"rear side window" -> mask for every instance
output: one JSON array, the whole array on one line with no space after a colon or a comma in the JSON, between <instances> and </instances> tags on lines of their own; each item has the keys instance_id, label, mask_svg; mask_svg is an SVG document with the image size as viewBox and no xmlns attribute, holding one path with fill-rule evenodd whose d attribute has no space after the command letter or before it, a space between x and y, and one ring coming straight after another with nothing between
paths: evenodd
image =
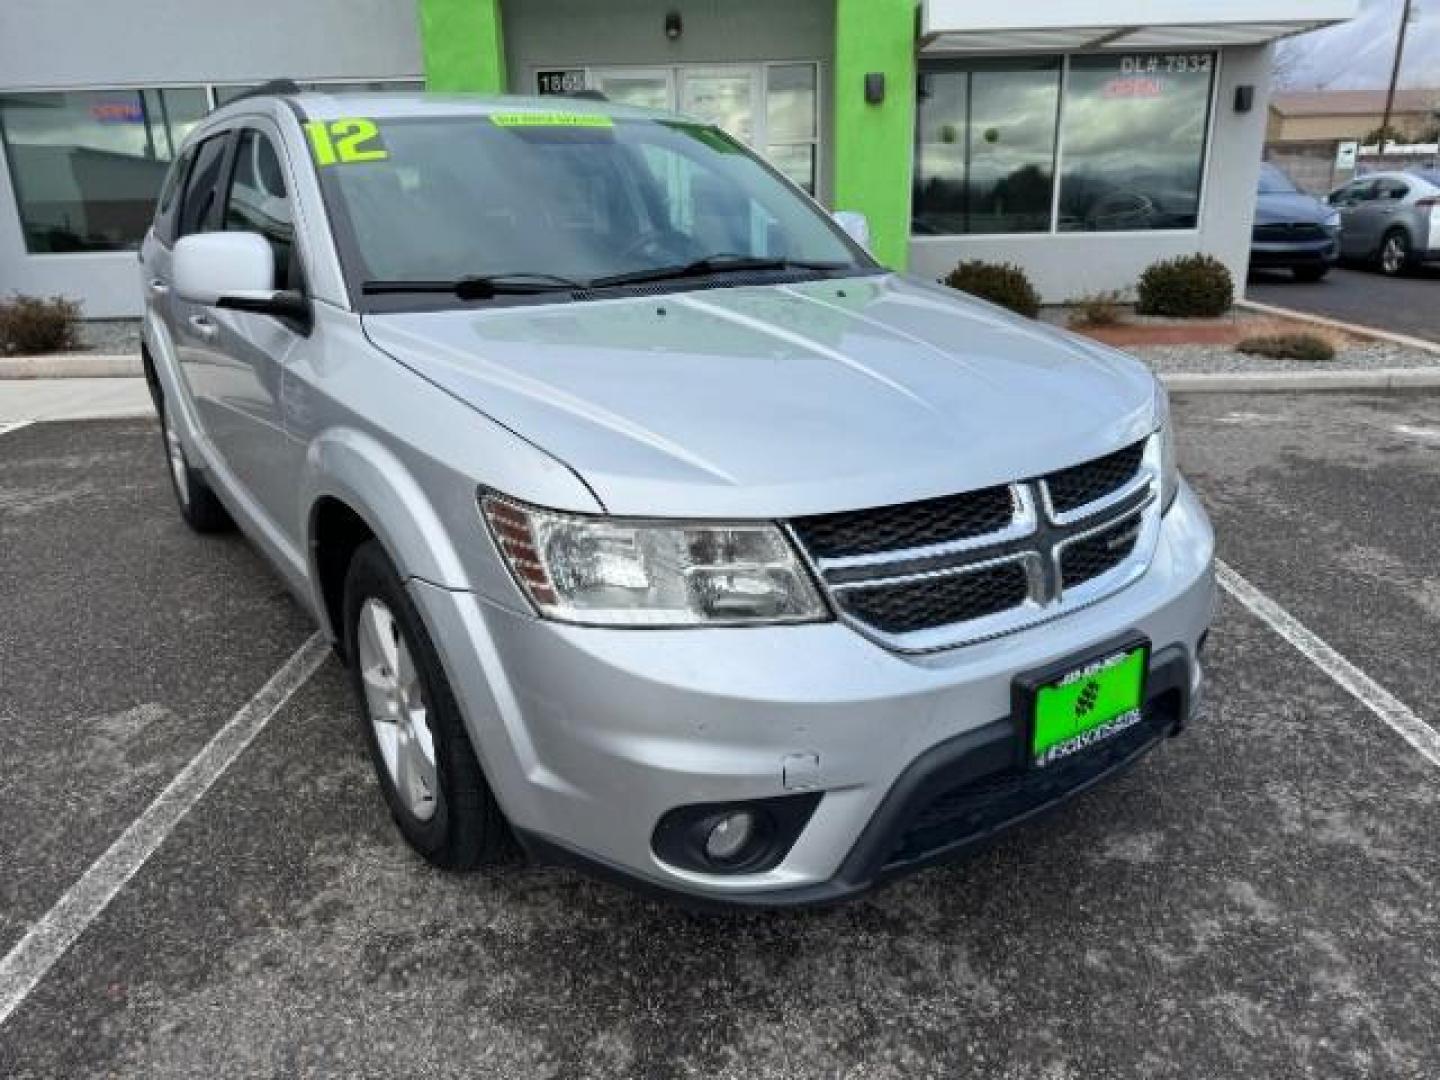
<instances>
[{"instance_id":1,"label":"rear side window","mask_svg":"<svg viewBox=\"0 0 1440 1080\"><path fill-rule=\"evenodd\" d=\"M1378 198L1385 200L1399 200L1405 198L1409 193L1409 186L1403 182L1393 179L1385 179L1378 182Z\"/></svg>"},{"instance_id":2,"label":"rear side window","mask_svg":"<svg viewBox=\"0 0 1440 1080\"><path fill-rule=\"evenodd\" d=\"M217 229L219 187L226 149L229 143L228 133L211 138L200 144L185 187L176 233L177 237Z\"/></svg>"},{"instance_id":3,"label":"rear side window","mask_svg":"<svg viewBox=\"0 0 1440 1080\"><path fill-rule=\"evenodd\" d=\"M173 243L175 235L176 213L179 203L178 194L183 185L194 155L192 150L187 150L178 157L171 167L164 182L157 205L153 228L156 238L167 246Z\"/></svg>"},{"instance_id":4,"label":"rear side window","mask_svg":"<svg viewBox=\"0 0 1440 1080\"><path fill-rule=\"evenodd\" d=\"M256 129L246 129L240 134L225 209L223 227L225 231L245 231L258 233L269 241L275 256L275 288L281 290L297 288L299 275L295 262L293 215L281 162L272 142L266 134Z\"/></svg>"}]
</instances>

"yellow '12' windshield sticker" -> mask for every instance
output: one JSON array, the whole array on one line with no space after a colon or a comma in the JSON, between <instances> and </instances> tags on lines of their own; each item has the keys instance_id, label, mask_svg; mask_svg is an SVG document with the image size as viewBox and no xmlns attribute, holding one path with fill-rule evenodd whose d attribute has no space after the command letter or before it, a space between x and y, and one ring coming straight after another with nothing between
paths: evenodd
<instances>
[{"instance_id":1,"label":"yellow '12' windshield sticker","mask_svg":"<svg viewBox=\"0 0 1440 1080\"><path fill-rule=\"evenodd\" d=\"M324 166L388 160L389 155L383 144L376 124L373 120L362 118L344 118L330 121L309 121L304 125L317 165Z\"/></svg>"},{"instance_id":2,"label":"yellow '12' windshield sticker","mask_svg":"<svg viewBox=\"0 0 1440 1080\"><path fill-rule=\"evenodd\" d=\"M563 127L586 128L612 128L614 124L612 118L604 115L555 112L513 112L491 114L492 122L498 127Z\"/></svg>"}]
</instances>

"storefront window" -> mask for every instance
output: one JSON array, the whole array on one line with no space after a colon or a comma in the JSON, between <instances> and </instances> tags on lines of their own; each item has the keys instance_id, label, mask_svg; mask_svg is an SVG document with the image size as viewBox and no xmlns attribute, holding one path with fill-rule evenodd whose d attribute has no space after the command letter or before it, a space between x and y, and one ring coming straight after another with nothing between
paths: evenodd
<instances>
[{"instance_id":1,"label":"storefront window","mask_svg":"<svg viewBox=\"0 0 1440 1080\"><path fill-rule=\"evenodd\" d=\"M957 234L1035 232L1049 229L1053 194L1056 124L1060 90L1060 61L1051 59L1039 61L980 62L927 70L922 76L918 108L914 208L916 233Z\"/></svg>"},{"instance_id":2,"label":"storefront window","mask_svg":"<svg viewBox=\"0 0 1440 1080\"><path fill-rule=\"evenodd\" d=\"M1214 60L1211 54L1080 55L1071 59L1063 125L1064 150L1059 222L1061 231L1110 231L1196 228Z\"/></svg>"},{"instance_id":3,"label":"storefront window","mask_svg":"<svg viewBox=\"0 0 1440 1080\"><path fill-rule=\"evenodd\" d=\"M1214 64L1212 53L1080 55L1068 59L931 61L922 65L917 112L912 231L917 235L1188 229L1196 228ZM1056 158L1061 162L1058 197L1055 187Z\"/></svg>"},{"instance_id":4,"label":"storefront window","mask_svg":"<svg viewBox=\"0 0 1440 1080\"><path fill-rule=\"evenodd\" d=\"M817 69L813 63L770 65L767 70L767 136L766 157L786 176L812 195L816 193L818 132Z\"/></svg>"},{"instance_id":5,"label":"storefront window","mask_svg":"<svg viewBox=\"0 0 1440 1080\"><path fill-rule=\"evenodd\" d=\"M188 132L208 111L206 91L198 88L22 93L0 94L0 127L28 252L37 253L120 250L136 248L149 225L155 201L171 161Z\"/></svg>"}]
</instances>

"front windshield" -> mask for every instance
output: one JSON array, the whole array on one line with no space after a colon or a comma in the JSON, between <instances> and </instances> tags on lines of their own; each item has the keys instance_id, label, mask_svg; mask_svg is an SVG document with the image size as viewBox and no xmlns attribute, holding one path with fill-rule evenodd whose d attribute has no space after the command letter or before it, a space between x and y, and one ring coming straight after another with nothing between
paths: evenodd
<instances>
[{"instance_id":1,"label":"front windshield","mask_svg":"<svg viewBox=\"0 0 1440 1080\"><path fill-rule=\"evenodd\" d=\"M1273 166L1262 164L1259 179L1259 194L1290 194L1297 193L1298 189L1285 173Z\"/></svg>"},{"instance_id":2,"label":"front windshield","mask_svg":"<svg viewBox=\"0 0 1440 1080\"><path fill-rule=\"evenodd\" d=\"M330 145L316 151L323 188L333 211L347 273L360 283L446 282L465 278L518 275L583 284L610 277L683 266L703 259L754 260L812 264L832 271L869 270L874 266L832 222L729 136L715 129L679 121L617 120L592 114L519 113L375 120L374 135L348 161ZM306 125L314 145L316 124Z\"/></svg>"}]
</instances>

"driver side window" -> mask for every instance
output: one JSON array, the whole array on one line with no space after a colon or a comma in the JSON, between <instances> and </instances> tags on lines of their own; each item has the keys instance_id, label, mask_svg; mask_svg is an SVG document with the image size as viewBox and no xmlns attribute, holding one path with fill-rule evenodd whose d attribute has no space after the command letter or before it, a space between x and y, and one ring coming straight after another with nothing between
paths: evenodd
<instances>
[{"instance_id":1,"label":"driver side window","mask_svg":"<svg viewBox=\"0 0 1440 1080\"><path fill-rule=\"evenodd\" d=\"M295 246L292 208L280 159L269 137L258 129L248 128L240 133L230 185L226 196L223 228L227 231L244 231L259 233L271 244L275 260L275 289L280 290L300 288L300 273Z\"/></svg>"},{"instance_id":2,"label":"driver side window","mask_svg":"<svg viewBox=\"0 0 1440 1080\"><path fill-rule=\"evenodd\" d=\"M1331 200L1337 205L1351 205L1370 201L1375 198L1376 186L1375 182L1370 180L1356 180L1341 188Z\"/></svg>"}]
</instances>

